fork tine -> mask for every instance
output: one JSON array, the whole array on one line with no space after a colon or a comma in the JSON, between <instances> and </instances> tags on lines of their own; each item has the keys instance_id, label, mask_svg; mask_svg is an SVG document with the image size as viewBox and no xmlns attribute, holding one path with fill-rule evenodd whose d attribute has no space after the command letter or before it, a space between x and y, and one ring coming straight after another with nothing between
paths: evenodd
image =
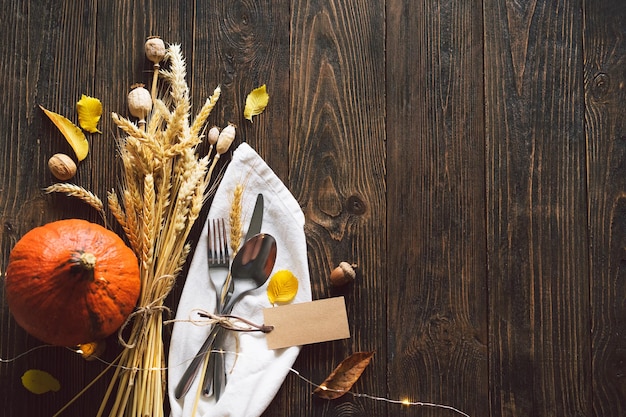
<instances>
[{"instance_id":1,"label":"fork tine","mask_svg":"<svg viewBox=\"0 0 626 417\"><path fill-rule=\"evenodd\" d=\"M225 221L222 217L218 219L213 219L211 223L208 238L209 247L208 252L209 264L215 266L227 266L229 262L228 238L227 237Z\"/></svg>"},{"instance_id":2,"label":"fork tine","mask_svg":"<svg viewBox=\"0 0 626 417\"><path fill-rule=\"evenodd\" d=\"M224 264L228 264L229 260L228 240L226 232L225 219L221 218L222 230L222 238L221 242L222 242L223 251L222 255L223 255L222 263Z\"/></svg>"},{"instance_id":3,"label":"fork tine","mask_svg":"<svg viewBox=\"0 0 626 417\"><path fill-rule=\"evenodd\" d=\"M216 224L214 219L210 224L208 236L208 252L209 264L214 264L215 262L216 252L215 247L216 249L215 234L215 228Z\"/></svg>"}]
</instances>

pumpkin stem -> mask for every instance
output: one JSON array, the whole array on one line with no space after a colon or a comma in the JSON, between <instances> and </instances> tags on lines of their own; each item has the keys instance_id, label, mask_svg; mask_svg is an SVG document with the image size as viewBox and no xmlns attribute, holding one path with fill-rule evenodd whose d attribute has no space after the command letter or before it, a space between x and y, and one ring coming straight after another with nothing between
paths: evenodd
<instances>
[{"instance_id":1,"label":"pumpkin stem","mask_svg":"<svg viewBox=\"0 0 626 417\"><path fill-rule=\"evenodd\" d=\"M79 259L80 261L80 265L84 270L91 271L95 268L96 262L96 256L91 253L86 252L81 254Z\"/></svg>"}]
</instances>

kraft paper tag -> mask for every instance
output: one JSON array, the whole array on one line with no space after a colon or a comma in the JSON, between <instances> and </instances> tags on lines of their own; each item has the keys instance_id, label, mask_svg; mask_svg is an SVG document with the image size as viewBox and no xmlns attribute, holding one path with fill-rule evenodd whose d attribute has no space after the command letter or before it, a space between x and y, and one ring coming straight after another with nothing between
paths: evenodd
<instances>
[{"instance_id":1,"label":"kraft paper tag","mask_svg":"<svg viewBox=\"0 0 626 417\"><path fill-rule=\"evenodd\" d=\"M264 324L274 326L273 330L266 334L268 349L276 349L341 339L349 338L350 334L344 297L335 297L308 302L287 305L263 309Z\"/></svg>"}]
</instances>

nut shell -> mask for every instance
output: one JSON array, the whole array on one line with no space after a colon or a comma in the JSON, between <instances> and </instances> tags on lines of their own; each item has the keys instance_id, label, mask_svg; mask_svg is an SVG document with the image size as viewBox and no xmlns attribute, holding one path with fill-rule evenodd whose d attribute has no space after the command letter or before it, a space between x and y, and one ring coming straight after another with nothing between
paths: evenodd
<instances>
[{"instance_id":1,"label":"nut shell","mask_svg":"<svg viewBox=\"0 0 626 417\"><path fill-rule=\"evenodd\" d=\"M345 285L354 281L356 277L355 267L356 269L357 265L355 264L351 264L347 262L342 262L330 273L330 279L331 285L336 286L340 286Z\"/></svg>"},{"instance_id":2,"label":"nut shell","mask_svg":"<svg viewBox=\"0 0 626 417\"><path fill-rule=\"evenodd\" d=\"M57 153L52 156L48 161L48 166L50 171L53 175L56 178L63 181L67 180L71 178L76 174L77 168L75 163L72 158L65 154Z\"/></svg>"}]
</instances>

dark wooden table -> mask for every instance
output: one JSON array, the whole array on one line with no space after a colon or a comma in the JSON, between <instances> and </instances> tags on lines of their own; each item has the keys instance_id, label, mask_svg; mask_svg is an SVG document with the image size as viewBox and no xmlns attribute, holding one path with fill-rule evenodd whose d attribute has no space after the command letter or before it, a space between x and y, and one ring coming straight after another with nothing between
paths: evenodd
<instances>
[{"instance_id":1,"label":"dark wooden table","mask_svg":"<svg viewBox=\"0 0 626 417\"><path fill-rule=\"evenodd\" d=\"M345 357L354 351L375 350L374 360L352 391L379 397L453 405L473 417L527 416L614 417L626 415L626 5L622 0L588 1L322 1L148 1L0 1L0 159L1 271L15 242L31 228L61 218L77 217L99 222L96 212L63 196L43 194L42 189L54 182L45 164L52 153L72 151L37 106L41 104L62 114L74 115L74 104L84 92L104 102L103 135L90 137L92 148L74 181L101 196L117 185L119 169L110 112L126 112L125 96L130 84L149 81L150 64L143 55L143 41L151 34L181 44L187 59L193 103L198 107L219 83L224 91L211 121L238 123L238 140L250 143L286 183L304 210L314 298L346 296L352 339L305 346L293 368L318 384ZM19 355L41 345L13 322L0 285L0 358L12 361L0 363L0 416L50 416L105 367L101 362L87 362L64 348L43 348ZM409 407L350 394L329 403L311 396L312 386L290 373L265 416L456 416L452 411L418 406ZM61 391L36 396L23 389L20 376L29 368L48 370L61 381ZM265 82L272 97L267 111L252 124L241 117L246 93ZM326 284L330 269L343 260L360 265L356 284L334 291ZM69 417L94 415L103 393L104 382L97 384L66 412ZM182 277L167 302L174 308L184 282Z\"/></svg>"}]
</instances>

